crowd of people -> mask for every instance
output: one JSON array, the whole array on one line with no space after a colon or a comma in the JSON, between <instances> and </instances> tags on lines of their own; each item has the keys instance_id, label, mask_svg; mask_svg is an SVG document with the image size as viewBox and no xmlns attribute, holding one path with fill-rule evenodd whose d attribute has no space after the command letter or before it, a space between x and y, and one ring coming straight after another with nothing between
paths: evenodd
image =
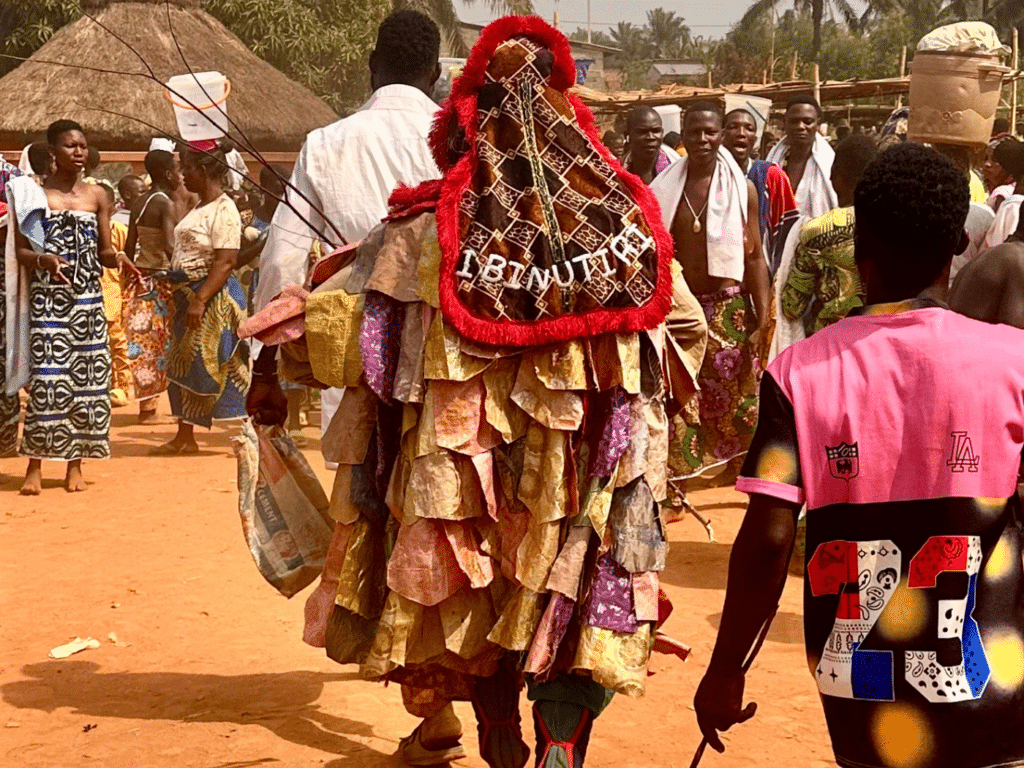
<instances>
[{"instance_id":1,"label":"crowd of people","mask_svg":"<svg viewBox=\"0 0 1024 768\"><path fill-rule=\"evenodd\" d=\"M408 765L436 765L466 756L453 700L472 701L483 759L494 768L521 768L530 759L517 705L523 687L533 702L537 766L583 765L593 724L616 694L643 695L651 652L690 653L660 630L672 607L658 582L668 552L664 524L692 512L686 484L724 471L752 500L733 552L719 638L695 702L699 725L713 748L722 750L719 732L754 715L743 703L744 659L774 613L799 527L805 528L808 653L840 765L984 768L1024 761L1017 703L1024 680L1020 506L1015 487L1024 439L1024 216L1024 144L999 124L985 155L960 146L908 143L903 109L876 135L844 129L833 145L822 132L822 107L807 95L786 104L781 138L761 160L758 115L705 100L687 105L678 134L663 137L660 114L641 104L628 112L625 137L599 128L571 91L576 71L564 36L537 18L503 18L486 27L443 105L429 98L439 75L440 32L429 17L405 9L382 22L369 66L373 94L360 111L308 135L287 182L280 166L260 169L261 199L240 213L246 171L223 142L152 148L145 158L146 179L129 175L108 187L94 176L98 161L80 124L60 119L26 154L28 170L3 164L7 232L0 448L30 459L22 493L39 494L43 459L67 462L66 489L83 490L81 461L109 457L110 412L133 392L144 423L155 419L154 401L166 390L178 432L154 454L196 454L195 427L251 415L259 425L286 424L299 440L305 384L321 390L324 458L336 472L330 507L336 526L320 582L307 601L304 640L368 677L400 684L404 706L422 722L399 746ZM308 290L306 335L277 347L240 339L240 324L300 286ZM923 735L893 757L893 730L909 723ZM309 276L320 254L342 255L315 286ZM27 394L20 448L17 439L21 389Z\"/></svg>"},{"instance_id":2,"label":"crowd of people","mask_svg":"<svg viewBox=\"0 0 1024 768\"><path fill-rule=\"evenodd\" d=\"M128 172L115 182L96 176L101 154L89 145L85 129L75 121L55 120L45 139L26 148L27 170L3 161L2 231L9 234L5 274L3 321L5 360L0 456L17 452L30 460L21 493L32 496L41 492L43 460L66 462L66 490L84 491L81 460L108 458L111 408L127 406L132 396L139 406L139 424L158 423L157 401L165 391L179 430L172 440L151 452L163 456L198 453L194 426L210 427L214 420L243 419L252 370L248 346L236 333L246 316L249 297L241 284L246 266L262 249L265 231L274 206L262 199L252 206L233 168L227 143L193 148L158 138L144 160L146 179ZM290 425L294 440L303 442L300 419L305 387L291 386L297 392ZM19 389L27 393L20 443L18 436L21 406ZM256 229L240 255L245 228Z\"/></svg>"}]
</instances>

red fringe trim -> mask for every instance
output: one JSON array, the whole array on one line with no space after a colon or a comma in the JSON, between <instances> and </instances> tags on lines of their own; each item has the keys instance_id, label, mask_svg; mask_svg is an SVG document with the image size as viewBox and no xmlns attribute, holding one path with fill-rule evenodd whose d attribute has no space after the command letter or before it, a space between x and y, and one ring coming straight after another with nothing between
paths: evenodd
<instances>
[{"instance_id":1,"label":"red fringe trim","mask_svg":"<svg viewBox=\"0 0 1024 768\"><path fill-rule=\"evenodd\" d=\"M674 244L663 224L659 205L654 195L639 178L624 170L602 143L592 113L576 95L567 92L575 83L576 71L568 39L538 17L505 17L494 22L485 29L470 55L462 76L456 80L448 100L436 117L429 136L436 163L445 173L437 206L437 228L442 257L439 292L443 313L460 334L480 343L521 346L560 342L576 338L614 332L623 333L652 329L664 322L672 303L671 263L674 257ZM487 64L497 47L508 38L524 35L531 37L552 50L555 60L550 85L566 94L576 114L578 123L590 142L611 166L636 202L657 243L658 254L655 292L643 307L629 309L595 310L588 313L530 322L501 321L474 316L458 299L456 271L461 246L459 232L459 207L464 191L472 181L477 159L472 151L462 156L453 167L448 164L447 143L452 121L457 119L471 148L477 144L476 113L477 89L483 84Z\"/></svg>"},{"instance_id":2,"label":"red fringe trim","mask_svg":"<svg viewBox=\"0 0 1024 768\"><path fill-rule=\"evenodd\" d=\"M390 222L401 220L426 212L435 210L441 193L442 181L438 179L424 182L414 188L401 184L393 191L388 201L389 213L384 220Z\"/></svg>"},{"instance_id":3,"label":"red fringe trim","mask_svg":"<svg viewBox=\"0 0 1024 768\"><path fill-rule=\"evenodd\" d=\"M439 113L435 116L429 139L434 158L443 174L451 169L447 148L452 121L458 121L470 146L475 146L476 134L476 113L477 91L485 83L487 67L497 47L513 37L527 36L551 50L554 56L554 64L549 84L564 93L576 83L576 69L568 39L538 16L506 16L491 23L482 32L471 52L461 74L453 83L451 92Z\"/></svg>"}]
</instances>

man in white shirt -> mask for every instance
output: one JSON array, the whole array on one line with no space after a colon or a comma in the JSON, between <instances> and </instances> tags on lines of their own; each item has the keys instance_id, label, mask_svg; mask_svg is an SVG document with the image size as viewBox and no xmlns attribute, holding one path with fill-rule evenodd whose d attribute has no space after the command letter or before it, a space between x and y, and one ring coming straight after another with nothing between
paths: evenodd
<instances>
[{"instance_id":1,"label":"man in white shirt","mask_svg":"<svg viewBox=\"0 0 1024 768\"><path fill-rule=\"evenodd\" d=\"M440 176L428 145L430 126L438 108L429 95L440 74L438 28L427 16L413 11L398 11L382 21L369 63L373 95L355 114L309 133L294 166L286 205L279 205L272 221L259 267L260 277L254 300L255 312L263 308L287 286L304 284L309 268L309 254L314 238L323 240L324 254L336 247L361 240L386 216L388 196L400 184L414 186ZM284 423L287 403L278 383L274 348L263 348L256 362L248 401L249 413L263 423ZM341 400L341 390L331 389L322 394L321 430L325 431ZM312 231L303 219L313 224L317 232Z\"/></svg>"}]
</instances>

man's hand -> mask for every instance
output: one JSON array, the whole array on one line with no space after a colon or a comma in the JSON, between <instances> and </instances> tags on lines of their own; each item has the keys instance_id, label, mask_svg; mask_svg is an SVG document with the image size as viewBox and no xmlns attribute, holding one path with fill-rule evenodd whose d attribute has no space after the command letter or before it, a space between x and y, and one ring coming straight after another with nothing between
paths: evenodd
<instances>
[{"instance_id":1,"label":"man's hand","mask_svg":"<svg viewBox=\"0 0 1024 768\"><path fill-rule=\"evenodd\" d=\"M759 326L748 335L748 343L755 353L759 352L761 340L764 334L762 328Z\"/></svg>"},{"instance_id":2,"label":"man's hand","mask_svg":"<svg viewBox=\"0 0 1024 768\"><path fill-rule=\"evenodd\" d=\"M251 386L246 398L246 409L248 414L257 424L266 425L284 425L288 414L288 402L276 375L270 375L254 373Z\"/></svg>"},{"instance_id":3,"label":"man's hand","mask_svg":"<svg viewBox=\"0 0 1024 768\"><path fill-rule=\"evenodd\" d=\"M134 263L129 259L125 253L119 252L116 257L117 259L118 269L131 273L136 279L141 279L142 275L141 273Z\"/></svg>"},{"instance_id":4,"label":"man's hand","mask_svg":"<svg viewBox=\"0 0 1024 768\"><path fill-rule=\"evenodd\" d=\"M37 260L39 267L49 272L55 283L71 286L71 282L62 269L70 266L70 262L59 256L48 254Z\"/></svg>"},{"instance_id":5,"label":"man's hand","mask_svg":"<svg viewBox=\"0 0 1024 768\"><path fill-rule=\"evenodd\" d=\"M753 717L758 706L752 702L744 708L742 704L745 681L745 674L739 670L729 673L717 672L709 668L697 689L694 701L694 705L700 730L710 746L721 754L726 750L718 734L719 731L726 731L735 724L745 722Z\"/></svg>"},{"instance_id":6,"label":"man's hand","mask_svg":"<svg viewBox=\"0 0 1024 768\"><path fill-rule=\"evenodd\" d=\"M190 299L185 318L185 327L191 329L199 329L203 316L205 312L205 302L193 295Z\"/></svg>"}]
</instances>

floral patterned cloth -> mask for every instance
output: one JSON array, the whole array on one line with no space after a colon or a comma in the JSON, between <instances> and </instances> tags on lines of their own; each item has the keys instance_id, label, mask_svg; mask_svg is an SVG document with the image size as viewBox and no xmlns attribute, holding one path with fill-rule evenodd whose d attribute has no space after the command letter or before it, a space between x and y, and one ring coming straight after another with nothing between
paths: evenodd
<instances>
[{"instance_id":1,"label":"floral patterned cloth","mask_svg":"<svg viewBox=\"0 0 1024 768\"><path fill-rule=\"evenodd\" d=\"M173 315L168 373L168 392L173 415L187 423L207 427L216 419L240 419L246 417L245 398L251 379L248 342L238 339L237 328L247 315L246 294L233 273L222 288L209 299L199 329L186 328L186 316L190 300L205 282L216 251L238 249L241 238L241 221L237 208L228 196L222 194L217 199L190 212L175 226L175 244L171 262L173 270L183 270L190 282L176 287L172 297Z\"/></svg>"},{"instance_id":2,"label":"floral patterned cloth","mask_svg":"<svg viewBox=\"0 0 1024 768\"><path fill-rule=\"evenodd\" d=\"M756 324L751 297L737 286L712 294L697 296L708 322L708 345L698 379L700 389L694 402L670 421L669 471L672 480L684 480L696 477L745 453L749 446L757 420L757 392L763 368L764 353L748 345L749 332Z\"/></svg>"},{"instance_id":3,"label":"floral patterned cloth","mask_svg":"<svg viewBox=\"0 0 1024 768\"><path fill-rule=\"evenodd\" d=\"M122 312L122 321L126 335L128 356L133 376L136 400L142 401L156 397L167 389L167 371L170 342L170 310L173 286L165 280L153 277L153 270L142 270L142 277L137 277L129 271L125 273Z\"/></svg>"},{"instance_id":4,"label":"floral patterned cloth","mask_svg":"<svg viewBox=\"0 0 1024 768\"><path fill-rule=\"evenodd\" d=\"M794 322L803 318L806 336L810 335L847 316L852 309L863 306L864 291L854 259L854 208L837 208L823 216L809 221L801 231L792 266L787 276L780 276L785 282L781 296L781 308L786 319Z\"/></svg>"}]
</instances>

